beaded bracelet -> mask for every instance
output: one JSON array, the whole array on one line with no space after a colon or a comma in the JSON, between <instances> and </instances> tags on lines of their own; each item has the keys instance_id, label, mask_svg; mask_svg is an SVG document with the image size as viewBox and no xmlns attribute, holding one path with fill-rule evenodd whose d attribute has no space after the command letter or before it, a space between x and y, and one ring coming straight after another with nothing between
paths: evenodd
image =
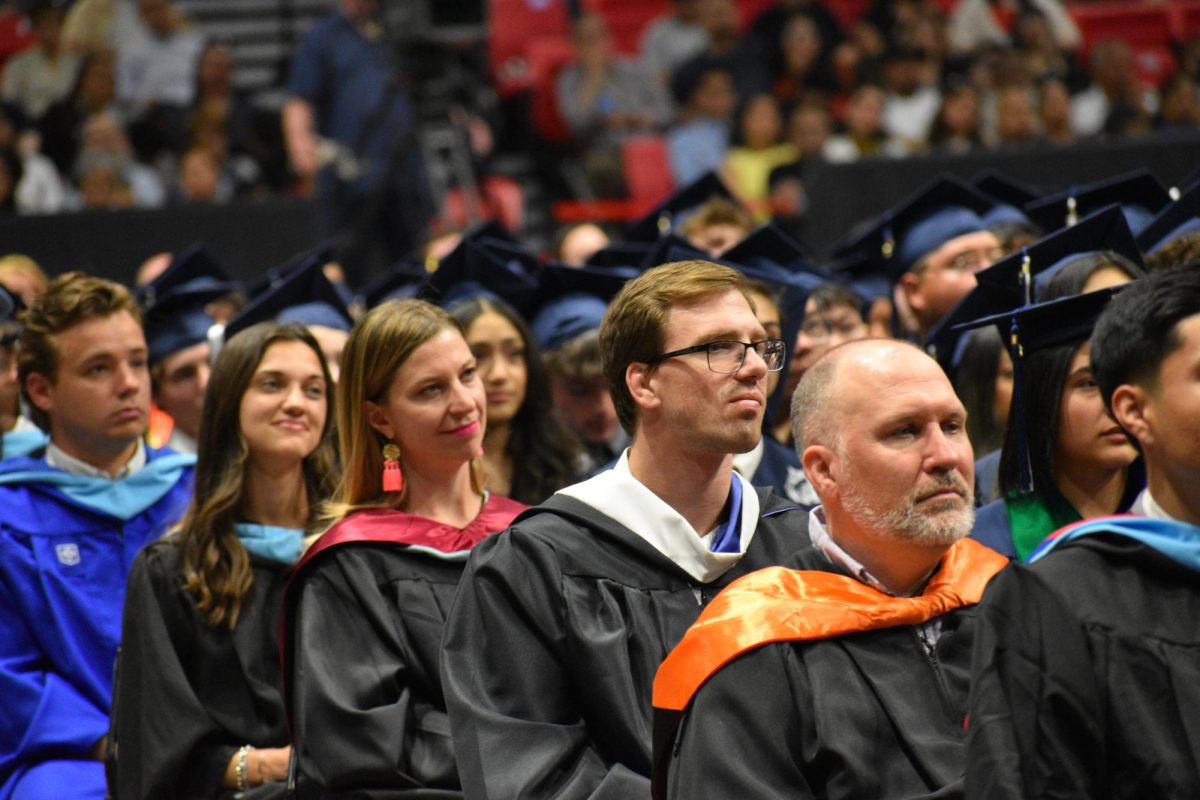
<instances>
[{"instance_id":1,"label":"beaded bracelet","mask_svg":"<svg viewBox=\"0 0 1200 800\"><path fill-rule=\"evenodd\" d=\"M256 748L247 744L239 748L236 753L235 773L237 788L238 792L244 792L248 788L247 783L248 754Z\"/></svg>"}]
</instances>

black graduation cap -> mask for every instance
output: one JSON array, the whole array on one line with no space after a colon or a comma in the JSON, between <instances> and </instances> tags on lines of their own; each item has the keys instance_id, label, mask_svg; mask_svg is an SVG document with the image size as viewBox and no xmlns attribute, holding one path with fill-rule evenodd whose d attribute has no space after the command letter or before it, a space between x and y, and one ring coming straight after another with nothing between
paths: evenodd
<instances>
[{"instance_id":1,"label":"black graduation cap","mask_svg":"<svg viewBox=\"0 0 1200 800\"><path fill-rule=\"evenodd\" d=\"M543 352L555 350L587 332L598 328L608 304L626 282L640 274L637 269L626 267L572 267L556 263L546 264L538 279L537 310L531 321L531 329Z\"/></svg>"},{"instance_id":2,"label":"black graduation cap","mask_svg":"<svg viewBox=\"0 0 1200 800\"><path fill-rule=\"evenodd\" d=\"M644 242L613 242L592 254L585 262L586 266L603 267L629 267L640 268L654 249L653 244Z\"/></svg>"},{"instance_id":3,"label":"black graduation cap","mask_svg":"<svg viewBox=\"0 0 1200 800\"><path fill-rule=\"evenodd\" d=\"M241 288L240 284L231 277L216 261L212 255L202 243L196 243L175 255L166 269L152 281L136 290L135 298L143 312L149 311L161 300L170 295L191 294L208 296L208 301L222 297Z\"/></svg>"},{"instance_id":4,"label":"black graduation cap","mask_svg":"<svg viewBox=\"0 0 1200 800\"><path fill-rule=\"evenodd\" d=\"M1101 181L1069 189L1037 200L1024 207L1026 214L1046 231L1054 231L1073 225L1081 218L1114 203L1121 206L1131 230L1136 234L1149 223L1150 219L1172 200L1167 188L1147 170L1141 169Z\"/></svg>"},{"instance_id":5,"label":"black graduation cap","mask_svg":"<svg viewBox=\"0 0 1200 800\"><path fill-rule=\"evenodd\" d=\"M420 286L426 279L427 273L424 265L409 259L405 259L395 264L365 287L358 299L368 308L372 308L388 300L413 297Z\"/></svg>"},{"instance_id":6,"label":"black graduation cap","mask_svg":"<svg viewBox=\"0 0 1200 800\"><path fill-rule=\"evenodd\" d=\"M1197 183L1178 199L1160 211L1154 218L1135 238L1142 252L1149 254L1155 253L1177 238L1187 234L1200 232L1200 183Z\"/></svg>"},{"instance_id":7,"label":"black graduation cap","mask_svg":"<svg viewBox=\"0 0 1200 800\"><path fill-rule=\"evenodd\" d=\"M1027 438L1026 434L1023 368L1024 359L1037 351L1057 346L1081 343L1090 338L1095 324L1112 299L1125 286L1115 286L1096 291L1041 303L1023 305L1003 313L991 315L957 326L960 332L994 324L1009 348L1014 368L1014 385L1009 424L1017 427L1021 451L1017 455L1020 465L1019 491L1033 491Z\"/></svg>"},{"instance_id":8,"label":"black graduation cap","mask_svg":"<svg viewBox=\"0 0 1200 800\"><path fill-rule=\"evenodd\" d=\"M831 275L831 279L849 286L862 300L864 305L869 305L879 298L892 299L892 283L887 274L879 269L877 261L866 252L858 251L827 261L823 268Z\"/></svg>"},{"instance_id":9,"label":"black graduation cap","mask_svg":"<svg viewBox=\"0 0 1200 800\"><path fill-rule=\"evenodd\" d=\"M691 183L677 190L653 208L648 214L630 224L626 236L627 240L652 242L675 229L679 216L701 206L714 196L722 197L737 202L732 193L714 171L709 171Z\"/></svg>"},{"instance_id":10,"label":"black graduation cap","mask_svg":"<svg viewBox=\"0 0 1200 800\"><path fill-rule=\"evenodd\" d=\"M270 268L260 277L246 285L246 295L253 299L268 289L278 285L293 272L314 262L322 266L335 260L336 243L334 239L328 239L318 244L295 254L280 264Z\"/></svg>"},{"instance_id":11,"label":"black graduation cap","mask_svg":"<svg viewBox=\"0 0 1200 800\"><path fill-rule=\"evenodd\" d=\"M483 240L464 238L454 250L443 259L435 272L430 275L418 290L416 296L445 307L477 297L500 297L527 318L536 300L537 282L535 268L540 271L536 258L527 252L500 247Z\"/></svg>"},{"instance_id":12,"label":"black graduation cap","mask_svg":"<svg viewBox=\"0 0 1200 800\"><path fill-rule=\"evenodd\" d=\"M319 258L313 258L306 265L294 270L279 283L256 297L228 322L224 331L225 342L244 329L258 323L273 321L315 325L349 331L353 327L354 321L336 288L324 275L323 264Z\"/></svg>"},{"instance_id":13,"label":"black graduation cap","mask_svg":"<svg viewBox=\"0 0 1200 800\"><path fill-rule=\"evenodd\" d=\"M960 300L931 330L924 341L925 350L940 363L943 369L952 380L960 364L969 330L962 330L960 326L978 319L1007 312L1023 305L1023 294L1017 286L1003 287L986 284L979 284Z\"/></svg>"},{"instance_id":14,"label":"black graduation cap","mask_svg":"<svg viewBox=\"0 0 1200 800\"><path fill-rule=\"evenodd\" d=\"M1073 226L1052 233L993 264L976 275L979 284L1009 290L1020 290L1023 302L1038 302L1041 291L1057 272L1080 256L1099 251L1112 251L1124 256L1140 267L1144 265L1139 249L1120 206L1111 205L1090 215Z\"/></svg>"},{"instance_id":15,"label":"black graduation cap","mask_svg":"<svg viewBox=\"0 0 1200 800\"><path fill-rule=\"evenodd\" d=\"M976 189L1001 202L1019 209L1039 199L1044 195L1041 191L989 168L982 170L972 177L970 183Z\"/></svg>"},{"instance_id":16,"label":"black graduation cap","mask_svg":"<svg viewBox=\"0 0 1200 800\"><path fill-rule=\"evenodd\" d=\"M951 239L989 228L983 217L997 205L996 201L955 177L941 176L886 212L834 250L835 258L843 258L859 252L865 254L873 270L885 273L894 284L923 257Z\"/></svg>"},{"instance_id":17,"label":"black graduation cap","mask_svg":"<svg viewBox=\"0 0 1200 800\"><path fill-rule=\"evenodd\" d=\"M194 244L173 258L169 266L160 275L137 291L148 348L148 358L151 366L175 353L208 340L208 335L215 322L206 309L207 305L238 290L240 286L216 262L209 251L201 244Z\"/></svg>"},{"instance_id":18,"label":"black graduation cap","mask_svg":"<svg viewBox=\"0 0 1200 800\"><path fill-rule=\"evenodd\" d=\"M773 266L787 269L794 266L800 266L809 271L816 270L803 247L774 223L768 222L752 231L740 241L720 255L723 260L750 267L763 266Z\"/></svg>"}]
</instances>

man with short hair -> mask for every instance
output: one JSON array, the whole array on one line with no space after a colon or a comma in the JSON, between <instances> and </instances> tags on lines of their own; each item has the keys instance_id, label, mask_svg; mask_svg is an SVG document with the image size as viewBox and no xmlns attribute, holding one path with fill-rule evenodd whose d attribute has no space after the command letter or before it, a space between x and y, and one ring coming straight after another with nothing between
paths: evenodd
<instances>
[{"instance_id":1,"label":"man with short hair","mask_svg":"<svg viewBox=\"0 0 1200 800\"><path fill-rule=\"evenodd\" d=\"M739 580L714 600L663 664L655 680L655 797L756 798L951 796L963 772L963 719L967 696L972 610L988 580L1007 562L966 536L972 527L972 451L965 432L965 411L938 364L911 344L870 338L831 349L803 378L793 399L795 438L804 468L822 502L810 514L807 536L792 560L797 569L769 568Z\"/></svg>"},{"instance_id":2,"label":"man with short hair","mask_svg":"<svg viewBox=\"0 0 1200 800\"><path fill-rule=\"evenodd\" d=\"M1091 342L1092 370L1110 412L1141 451L1148 483L1129 515L1095 519L1062 529L1033 553L1026 565L1014 565L995 580L980 605L967 746L967 788L974 797L1200 797L1200 739L1194 726L1200 712L1200 444L1200 261L1143 277L1120 293L1098 320Z\"/></svg>"},{"instance_id":3,"label":"man with short hair","mask_svg":"<svg viewBox=\"0 0 1200 800\"><path fill-rule=\"evenodd\" d=\"M564 490L473 550L443 636L443 678L460 777L467 798L649 798L651 757L650 683L657 665L711 597L737 575L784 560L805 534L801 509L752 486L732 469L733 454L751 450L760 439L767 374L783 365L783 342L767 337L745 293L744 278L736 270L703 261L684 261L653 268L627 284L613 300L599 329L603 366L620 422L634 442L612 469Z\"/></svg>"},{"instance_id":4,"label":"man with short hair","mask_svg":"<svg viewBox=\"0 0 1200 800\"><path fill-rule=\"evenodd\" d=\"M136 302L120 284L71 272L52 281L47 292L23 318L17 375L34 421L51 436L43 451L0 462L0 697L4 697L4 713L0 715L0 798L103 798L105 741L126 577L135 554L180 518L190 497L193 456L150 450L142 442L149 411L150 389L146 346Z\"/></svg>"}]
</instances>

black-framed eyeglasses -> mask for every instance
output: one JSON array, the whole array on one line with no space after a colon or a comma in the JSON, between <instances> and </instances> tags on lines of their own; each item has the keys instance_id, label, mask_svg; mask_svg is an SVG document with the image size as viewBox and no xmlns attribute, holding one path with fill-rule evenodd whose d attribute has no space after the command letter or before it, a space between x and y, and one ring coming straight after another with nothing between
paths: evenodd
<instances>
[{"instance_id":1,"label":"black-framed eyeglasses","mask_svg":"<svg viewBox=\"0 0 1200 800\"><path fill-rule=\"evenodd\" d=\"M657 355L646 362L652 364L671 358L701 352L706 353L709 369L714 372L725 374L737 372L743 364L748 350L753 349L764 362L769 372L782 370L786 350L784 341L780 339L764 339L759 341L748 343L737 341L721 341L711 342Z\"/></svg>"}]
</instances>

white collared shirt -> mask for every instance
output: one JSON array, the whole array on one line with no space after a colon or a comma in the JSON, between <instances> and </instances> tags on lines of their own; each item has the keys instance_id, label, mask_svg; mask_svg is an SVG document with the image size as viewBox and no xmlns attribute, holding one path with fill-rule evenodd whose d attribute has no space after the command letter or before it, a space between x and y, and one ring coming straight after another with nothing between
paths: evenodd
<instances>
[{"instance_id":1,"label":"white collared shirt","mask_svg":"<svg viewBox=\"0 0 1200 800\"><path fill-rule=\"evenodd\" d=\"M720 577L738 562L752 541L759 518L760 509L758 495L748 480L735 471L735 479L741 481L742 489L739 548L738 553L715 553L707 549L713 533L702 534L694 529L682 515L634 477L629 469L627 448L613 467L588 480L562 489L557 493L579 500L632 531L700 583L708 583Z\"/></svg>"},{"instance_id":2,"label":"white collared shirt","mask_svg":"<svg viewBox=\"0 0 1200 800\"><path fill-rule=\"evenodd\" d=\"M142 440L138 438L135 452L128 462L122 467L114 475L70 455L55 445L52 440L47 446L45 457L47 465L70 474L114 480L121 480L141 470L147 462L147 454Z\"/></svg>"},{"instance_id":3,"label":"white collared shirt","mask_svg":"<svg viewBox=\"0 0 1200 800\"><path fill-rule=\"evenodd\" d=\"M1153 498L1148 486L1141 491L1129 510L1131 514L1137 515L1164 521L1181 522L1166 512Z\"/></svg>"}]
</instances>

